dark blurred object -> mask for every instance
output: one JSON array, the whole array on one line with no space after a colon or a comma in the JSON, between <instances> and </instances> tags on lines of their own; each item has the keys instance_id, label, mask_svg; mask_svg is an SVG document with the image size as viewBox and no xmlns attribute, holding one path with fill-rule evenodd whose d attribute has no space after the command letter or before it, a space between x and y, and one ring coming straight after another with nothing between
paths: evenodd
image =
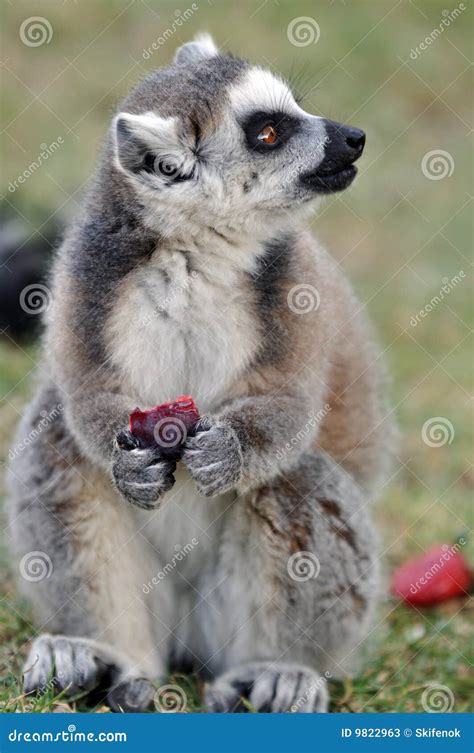
<instances>
[{"instance_id":1,"label":"dark blurred object","mask_svg":"<svg viewBox=\"0 0 474 753\"><path fill-rule=\"evenodd\" d=\"M0 216L0 335L5 339L10 338L17 342L23 342L34 339L40 331L42 315L49 305L50 295L47 279L53 251L59 240L60 230L58 226L50 226L47 230L39 232L31 231L27 225L18 219L10 219Z\"/></svg>"}]
</instances>

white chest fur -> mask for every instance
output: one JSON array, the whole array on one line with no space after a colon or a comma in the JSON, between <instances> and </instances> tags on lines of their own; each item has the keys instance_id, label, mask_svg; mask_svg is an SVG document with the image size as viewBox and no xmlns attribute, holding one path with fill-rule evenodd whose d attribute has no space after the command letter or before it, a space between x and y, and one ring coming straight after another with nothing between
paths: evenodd
<instances>
[{"instance_id":1,"label":"white chest fur","mask_svg":"<svg viewBox=\"0 0 474 753\"><path fill-rule=\"evenodd\" d=\"M173 399L182 394L192 394L202 412L207 411L226 397L231 386L251 360L258 347L258 334L248 278L243 270L232 269L225 258L203 256L193 252L160 249L159 253L147 264L131 273L121 288L108 325L110 358L123 375L126 388L136 393L142 408Z\"/></svg>"}]
</instances>

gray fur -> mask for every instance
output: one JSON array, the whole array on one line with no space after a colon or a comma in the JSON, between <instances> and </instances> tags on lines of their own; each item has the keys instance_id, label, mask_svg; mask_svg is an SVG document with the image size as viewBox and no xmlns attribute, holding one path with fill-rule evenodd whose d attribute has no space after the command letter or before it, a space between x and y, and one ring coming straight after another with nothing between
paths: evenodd
<instances>
[{"instance_id":1,"label":"gray fur","mask_svg":"<svg viewBox=\"0 0 474 753\"><path fill-rule=\"evenodd\" d=\"M21 422L17 438L35 437L13 456L10 471L9 530L20 567L20 584L34 606L43 634L34 641L25 670L25 690L42 692L54 667L61 667L60 685L70 693L106 685L113 710L144 710L151 702L150 682L163 683L170 668L192 667L208 680L206 702L213 711L238 710L242 696L259 710L310 712L327 710L326 677L340 674L369 629L375 609L378 582L377 541L367 508L374 486L384 477L391 427L384 414L378 353L358 301L335 263L300 226L319 194L299 177L325 164L325 120L303 113L281 81L241 60L218 53L207 38L180 49L175 64L146 78L123 102L109 131L96 178L82 212L59 251L53 275L53 303L48 313L42 373L47 375ZM192 393L203 416L195 436L188 436L180 463L162 458L159 451L124 445L129 413L179 396ZM255 111L274 107L294 130L287 144L271 153L249 148L242 124ZM290 305L294 290L303 283L319 293L318 305L303 314ZM26 558L39 551L50 565L46 577L24 577ZM318 572L305 579L290 570L300 556L318 564ZM337 145L331 144L331 162L337 159ZM44 426L41 419L62 406Z\"/></svg>"}]
</instances>

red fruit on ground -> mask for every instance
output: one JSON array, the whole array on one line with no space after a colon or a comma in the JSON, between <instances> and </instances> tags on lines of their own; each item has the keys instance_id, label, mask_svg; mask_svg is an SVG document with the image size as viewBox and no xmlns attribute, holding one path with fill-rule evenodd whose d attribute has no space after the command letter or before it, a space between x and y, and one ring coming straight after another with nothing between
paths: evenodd
<instances>
[{"instance_id":1,"label":"red fruit on ground","mask_svg":"<svg viewBox=\"0 0 474 753\"><path fill-rule=\"evenodd\" d=\"M443 545L434 547L420 557L407 562L393 573L391 584L392 593L413 606L431 606L457 596L463 595L470 591L471 579L471 574L466 561L462 554L457 551L456 546Z\"/></svg>"},{"instance_id":2,"label":"red fruit on ground","mask_svg":"<svg viewBox=\"0 0 474 753\"><path fill-rule=\"evenodd\" d=\"M183 444L187 436L191 434L200 417L192 396L182 396L173 401L159 405L149 410L141 411L138 407L130 414L129 425L131 433L145 446L158 446L163 450L163 454L167 455L179 453L179 449Z\"/></svg>"}]
</instances>

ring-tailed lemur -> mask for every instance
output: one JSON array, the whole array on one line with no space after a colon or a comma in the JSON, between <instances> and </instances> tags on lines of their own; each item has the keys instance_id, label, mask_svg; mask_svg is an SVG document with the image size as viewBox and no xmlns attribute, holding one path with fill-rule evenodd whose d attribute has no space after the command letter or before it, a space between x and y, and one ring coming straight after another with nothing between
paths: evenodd
<instances>
[{"instance_id":1,"label":"ring-tailed lemur","mask_svg":"<svg viewBox=\"0 0 474 753\"><path fill-rule=\"evenodd\" d=\"M21 424L18 437L35 437L11 463L9 512L16 553L24 565L32 551L48 557L48 577L21 580L37 611L42 633L34 640L25 668L25 691L42 690L53 671L57 686L71 693L106 685L112 709L139 710L149 706L154 683L163 683L171 668L192 666L206 678L205 705L214 711L237 709L243 695L260 711L325 711L328 702L324 679L341 668L368 631L377 592L377 541L366 507L385 462L388 432L381 403L379 358L359 304L337 265L300 226L321 195L346 188L353 180L365 133L309 114L299 107L286 84L269 72L219 52L207 35L180 48L171 67L151 73L123 102L107 137L97 176L75 226L66 237L55 262L52 303L47 316L40 387ZM177 464L151 448L125 449L115 441L135 406L149 407L182 394L192 394L203 416Z\"/></svg>"}]
</instances>

